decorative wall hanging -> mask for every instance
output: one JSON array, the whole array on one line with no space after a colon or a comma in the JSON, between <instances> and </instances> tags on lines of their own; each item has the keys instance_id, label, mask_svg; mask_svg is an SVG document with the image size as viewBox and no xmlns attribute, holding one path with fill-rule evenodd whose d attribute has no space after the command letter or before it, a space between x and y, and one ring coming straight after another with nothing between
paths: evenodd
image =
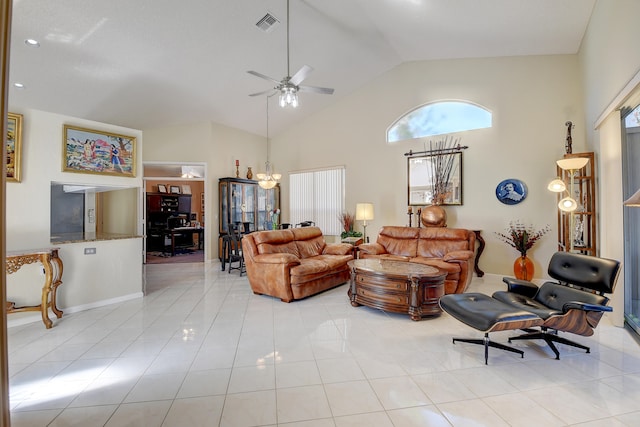
<instances>
[{"instance_id":1,"label":"decorative wall hanging","mask_svg":"<svg viewBox=\"0 0 640 427\"><path fill-rule=\"evenodd\" d=\"M136 157L136 138L128 136L93 130L65 125L63 133L63 171L131 177L135 177Z\"/></svg>"},{"instance_id":2,"label":"decorative wall hanging","mask_svg":"<svg viewBox=\"0 0 640 427\"><path fill-rule=\"evenodd\" d=\"M515 179L505 179L497 185L495 192L497 199L501 202L508 205L514 205L523 201L526 197L528 193L526 185L521 180Z\"/></svg>"},{"instance_id":3,"label":"decorative wall hanging","mask_svg":"<svg viewBox=\"0 0 640 427\"><path fill-rule=\"evenodd\" d=\"M23 116L19 114L8 113L8 131L6 143L6 161L7 171L6 178L7 182L20 182L21 178L21 163L22 141L22 120Z\"/></svg>"}]
</instances>

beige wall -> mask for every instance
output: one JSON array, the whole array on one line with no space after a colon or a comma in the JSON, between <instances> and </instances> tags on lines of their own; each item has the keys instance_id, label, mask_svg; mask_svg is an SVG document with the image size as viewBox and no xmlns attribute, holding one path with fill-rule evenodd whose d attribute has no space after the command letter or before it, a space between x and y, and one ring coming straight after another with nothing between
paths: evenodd
<instances>
[{"instance_id":1,"label":"beige wall","mask_svg":"<svg viewBox=\"0 0 640 427\"><path fill-rule=\"evenodd\" d=\"M463 154L463 178L464 206L448 207L449 225L482 230L488 244L480 264L487 273L510 274L517 252L495 238L494 231L503 231L511 220L521 220L541 227L549 223L554 229L531 253L540 276L545 273L547 261L556 249L556 197L546 190L546 185L555 175L555 160L564 154L565 122L570 119L577 124L574 134L574 153L585 149L585 142L578 59L576 55L413 62L401 65L359 90L338 100L335 105L272 139L272 157L275 168L285 174L282 183L283 222L288 220L288 192L287 171L341 165L347 168L346 200L348 209L353 212L357 202L370 201L375 205L375 220L367 227L372 236L382 225L403 225L407 223L407 160L403 154L410 150L419 151L428 146L428 139L390 145L385 142L385 129L401 115L421 104L446 99L461 99L481 104L494 113L494 128L458 134L462 144L470 146ZM266 159L266 143L264 138L216 125L196 125L146 130L144 161L207 161L210 184L215 184L218 177L234 175L234 159L240 159L242 176L251 165L255 172ZM509 206L500 203L495 196L495 186L505 178L523 179L529 190L529 197L519 205ZM216 209L207 209L212 221L217 224L217 188L210 185L207 201L212 201ZM186 151L180 141L191 141L195 145Z\"/></svg>"},{"instance_id":2,"label":"beige wall","mask_svg":"<svg viewBox=\"0 0 640 427\"><path fill-rule=\"evenodd\" d=\"M144 162L206 162L206 179L204 183L205 203L205 239L208 244L205 253L208 260L217 259L218 255L218 178L235 176L235 159L240 161L240 176L245 178L248 166L252 167L254 174L262 168L266 159L266 139L262 137L235 129L213 123L208 122L169 127L144 130L145 143Z\"/></svg>"},{"instance_id":3,"label":"beige wall","mask_svg":"<svg viewBox=\"0 0 640 427\"><path fill-rule=\"evenodd\" d=\"M36 110L16 111L10 110L24 115L23 128L22 183L7 183L6 190L7 207L6 214L6 244L8 252L50 247L50 186L52 181L115 187L129 187L133 189L123 203L134 204L134 209L126 210L137 215L141 213L138 197L143 184L140 174L134 178L62 172L63 125L68 124L98 130L134 136L138 141L137 172L141 171L141 156L142 132L135 130ZM60 245L60 256L64 263L63 285L58 289L59 306L68 312L129 298L142 296L142 238L66 244ZM29 271L25 270L24 275L19 272L8 277L8 298L18 293L20 298L29 296L21 292L21 276L28 277ZM9 316L9 324L34 315L17 313ZM109 214L109 227L125 220L115 215ZM96 255L84 255L84 247L96 247ZM141 228L137 227L133 232L141 236ZM40 275L35 278L36 283L42 283Z\"/></svg>"},{"instance_id":4,"label":"beige wall","mask_svg":"<svg viewBox=\"0 0 640 427\"><path fill-rule=\"evenodd\" d=\"M423 150L429 143L428 139L390 144L385 143L385 131L399 116L421 104L446 99L467 100L484 106L493 113L493 128L460 133L461 143L469 147L463 154L463 206L448 207L449 226L482 230L487 245L480 264L486 273L512 274L512 266L518 252L496 239L494 231L504 231L510 220L520 220L541 227L549 223L554 230L531 251L539 277L545 274L548 260L556 248L556 196L545 189L556 173L555 160L563 156L566 130L564 124L568 119L576 123L573 137L575 153L585 148L582 102L578 58L574 55L560 55L416 62L402 64L359 90L338 101L332 108L325 110L274 139L274 158L286 171L341 164L347 167L346 203L352 213L357 202L368 201L375 205L375 218L367 228L372 237L382 225L403 225L407 223L407 162L404 152ZM495 185L507 178L518 178L526 183L529 193L528 198L517 206L504 205L495 198ZM288 207L288 185L285 179L282 184L284 213Z\"/></svg>"}]
</instances>

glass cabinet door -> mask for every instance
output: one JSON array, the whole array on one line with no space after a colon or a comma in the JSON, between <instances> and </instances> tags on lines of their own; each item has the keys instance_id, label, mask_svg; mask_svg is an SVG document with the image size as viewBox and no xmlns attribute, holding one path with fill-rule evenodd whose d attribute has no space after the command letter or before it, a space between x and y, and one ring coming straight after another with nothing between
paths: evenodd
<instances>
[{"instance_id":1,"label":"glass cabinet door","mask_svg":"<svg viewBox=\"0 0 640 427\"><path fill-rule=\"evenodd\" d=\"M256 220L257 220L255 211L256 187L255 185L243 185L244 196L243 199L243 207L241 207L242 214L242 223L249 223L249 231L251 232L256 231Z\"/></svg>"},{"instance_id":2,"label":"glass cabinet door","mask_svg":"<svg viewBox=\"0 0 640 427\"><path fill-rule=\"evenodd\" d=\"M220 199L219 204L219 214L220 222L219 233L227 233L229 230L229 218L228 214L229 210L229 197L228 186L227 182L219 182L219 195Z\"/></svg>"},{"instance_id":3,"label":"glass cabinet door","mask_svg":"<svg viewBox=\"0 0 640 427\"><path fill-rule=\"evenodd\" d=\"M243 220L242 210L244 206L243 201L243 184L237 183L230 183L231 193L231 203L229 211L230 213L230 223L236 225L241 224Z\"/></svg>"},{"instance_id":4,"label":"glass cabinet door","mask_svg":"<svg viewBox=\"0 0 640 427\"><path fill-rule=\"evenodd\" d=\"M236 227L243 232L271 229L271 217L268 212L280 208L279 186L269 190L262 189L257 182L243 179L221 178L219 182L220 212L220 231L221 236L230 232L232 227Z\"/></svg>"},{"instance_id":5,"label":"glass cabinet door","mask_svg":"<svg viewBox=\"0 0 640 427\"><path fill-rule=\"evenodd\" d=\"M271 216L270 212L280 208L279 203L279 186L277 186L272 189L267 190L260 187L257 188L258 194L258 207L257 211L258 215L258 230L266 230L271 229Z\"/></svg>"}]
</instances>

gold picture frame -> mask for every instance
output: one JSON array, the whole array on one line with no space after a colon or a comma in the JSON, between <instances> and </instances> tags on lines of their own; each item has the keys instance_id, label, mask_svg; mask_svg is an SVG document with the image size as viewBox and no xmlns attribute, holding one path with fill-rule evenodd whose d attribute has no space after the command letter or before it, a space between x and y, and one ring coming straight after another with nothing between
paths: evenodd
<instances>
[{"instance_id":1,"label":"gold picture frame","mask_svg":"<svg viewBox=\"0 0 640 427\"><path fill-rule=\"evenodd\" d=\"M6 182L21 182L21 165L22 143L22 130L23 116L20 114L8 113L7 117L8 123L8 127L6 147L6 165L7 167Z\"/></svg>"},{"instance_id":2,"label":"gold picture frame","mask_svg":"<svg viewBox=\"0 0 640 427\"><path fill-rule=\"evenodd\" d=\"M132 177L136 176L136 137L66 125L64 125L63 134L63 142L62 171L71 172Z\"/></svg>"}]
</instances>

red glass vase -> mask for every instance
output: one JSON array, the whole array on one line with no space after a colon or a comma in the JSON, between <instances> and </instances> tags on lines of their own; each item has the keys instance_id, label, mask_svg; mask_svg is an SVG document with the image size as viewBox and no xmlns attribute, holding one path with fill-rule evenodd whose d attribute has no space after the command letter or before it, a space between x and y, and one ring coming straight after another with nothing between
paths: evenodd
<instances>
[{"instance_id":1,"label":"red glass vase","mask_svg":"<svg viewBox=\"0 0 640 427\"><path fill-rule=\"evenodd\" d=\"M514 263L514 274L517 279L526 280L532 280L534 273L534 263L525 255L517 258Z\"/></svg>"}]
</instances>

